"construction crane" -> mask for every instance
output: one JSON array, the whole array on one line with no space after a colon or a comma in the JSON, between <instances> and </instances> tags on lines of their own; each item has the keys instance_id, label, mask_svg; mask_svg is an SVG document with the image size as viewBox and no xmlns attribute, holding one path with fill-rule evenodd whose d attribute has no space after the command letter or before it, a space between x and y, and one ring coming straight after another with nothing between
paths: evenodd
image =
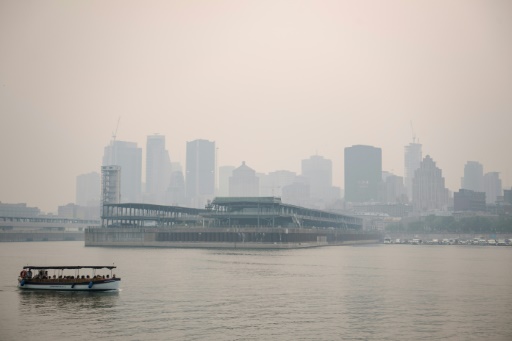
<instances>
[{"instance_id":1,"label":"construction crane","mask_svg":"<svg viewBox=\"0 0 512 341\"><path fill-rule=\"evenodd\" d=\"M120 118L119 116L117 123L116 128L112 135L112 146L114 142L115 142L116 138L119 125L120 119Z\"/></svg>"},{"instance_id":2,"label":"construction crane","mask_svg":"<svg viewBox=\"0 0 512 341\"><path fill-rule=\"evenodd\" d=\"M115 162L113 161L117 162L117 160L115 157L115 149L114 145L116 140L118 128L119 127L120 117L119 117L117 122L115 131L112 134L112 138L110 146L110 163L111 165Z\"/></svg>"}]
</instances>

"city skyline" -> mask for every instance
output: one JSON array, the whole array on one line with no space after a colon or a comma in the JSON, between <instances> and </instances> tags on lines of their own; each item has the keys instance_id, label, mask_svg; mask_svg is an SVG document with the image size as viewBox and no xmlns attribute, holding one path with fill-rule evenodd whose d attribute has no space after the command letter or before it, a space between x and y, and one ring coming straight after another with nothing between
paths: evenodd
<instances>
[{"instance_id":1,"label":"city skyline","mask_svg":"<svg viewBox=\"0 0 512 341\"><path fill-rule=\"evenodd\" d=\"M1 157L0 200L5 203L25 202L48 212L74 200L76 175L100 171L103 149L113 139L135 142L145 152L146 137L154 133L164 134L171 160L185 165L186 142L201 139L216 141L218 166L246 163L259 173L286 170L300 173L301 160L318 154L332 161L333 186L344 188L343 148L360 144L382 148L382 169L404 177L404 147L414 140L422 144L422 155L431 155L441 170L450 191L458 191L465 163L474 160L484 165L484 172L499 172L504 190L512 185L511 137L509 133L512 109L512 3L499 1L438 3L423 1L405 4L395 0L362 2L328 1L297 3L290 1L261 2L185 3L105 3L75 2L66 6L52 2L25 3L5 1L0 6L0 41L4 49L0 59L0 150Z\"/></svg>"}]
</instances>

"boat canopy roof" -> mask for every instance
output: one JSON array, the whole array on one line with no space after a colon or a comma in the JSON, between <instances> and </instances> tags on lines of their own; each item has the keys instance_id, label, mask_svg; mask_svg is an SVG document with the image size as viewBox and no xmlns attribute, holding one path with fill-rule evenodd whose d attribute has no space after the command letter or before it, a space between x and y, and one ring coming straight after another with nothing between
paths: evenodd
<instances>
[{"instance_id":1,"label":"boat canopy roof","mask_svg":"<svg viewBox=\"0 0 512 341\"><path fill-rule=\"evenodd\" d=\"M65 266L32 266L28 265L23 267L23 269L57 269L61 270L68 269L101 269L106 268L111 270L112 269L116 268L116 266Z\"/></svg>"}]
</instances>

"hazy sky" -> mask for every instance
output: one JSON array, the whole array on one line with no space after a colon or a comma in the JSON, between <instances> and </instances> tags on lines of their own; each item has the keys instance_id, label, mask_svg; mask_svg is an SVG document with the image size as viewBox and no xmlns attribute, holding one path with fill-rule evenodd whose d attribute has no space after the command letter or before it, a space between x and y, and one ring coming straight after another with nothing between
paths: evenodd
<instances>
[{"instance_id":1,"label":"hazy sky","mask_svg":"<svg viewBox=\"0 0 512 341\"><path fill-rule=\"evenodd\" d=\"M171 159L184 165L186 141L202 138L217 142L218 164L239 166L243 160L259 173L285 169L300 173L301 160L317 153L333 161L334 184L343 188L343 150L348 146L361 143L383 148L383 169L403 176L403 147L412 140L411 120L425 155L429 153L443 171L448 188L458 191L465 161L474 160L484 164L484 172L499 171L506 187L512 186L512 1L483 0L301 1L169 1L12 1L0 0L0 201L11 203L24 202L48 212L75 200L75 176L100 169L103 147L108 144L120 116L117 140L135 141L145 150L147 134L165 134Z\"/></svg>"}]
</instances>

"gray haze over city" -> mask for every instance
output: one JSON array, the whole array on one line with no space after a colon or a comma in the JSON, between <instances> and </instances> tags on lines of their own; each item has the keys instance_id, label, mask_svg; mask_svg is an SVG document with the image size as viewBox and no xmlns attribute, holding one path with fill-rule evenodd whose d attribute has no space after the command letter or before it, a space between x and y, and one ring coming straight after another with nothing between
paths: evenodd
<instances>
[{"instance_id":1,"label":"gray haze over city","mask_svg":"<svg viewBox=\"0 0 512 341\"><path fill-rule=\"evenodd\" d=\"M499 172L504 189L512 186L511 128L512 118L512 1L235 1L45 1L27 2L3 0L0 4L0 201L4 203L26 203L47 212L56 212L58 206L75 201L75 180L81 174L100 171L104 150L113 140L135 142L142 149L144 165L147 136L157 133L165 136L171 162L178 162L185 168L186 142L201 139L214 141L217 149L217 166L246 164L260 174L286 169L300 175L301 161L317 154L332 161L333 186L344 188L344 149L353 145L367 145L382 148L382 170L404 176L404 147L415 139L421 143L423 156L430 155L440 169L451 192L459 190L467 161L481 162L485 172Z\"/></svg>"}]
</instances>

